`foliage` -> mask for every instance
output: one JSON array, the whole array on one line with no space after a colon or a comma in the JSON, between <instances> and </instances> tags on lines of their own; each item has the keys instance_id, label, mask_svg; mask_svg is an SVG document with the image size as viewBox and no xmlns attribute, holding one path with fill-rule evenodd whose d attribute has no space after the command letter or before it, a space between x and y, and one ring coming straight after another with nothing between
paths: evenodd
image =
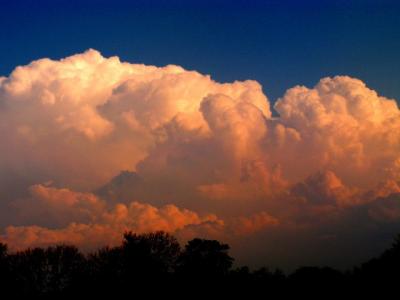
<instances>
[{"instance_id":1,"label":"foliage","mask_svg":"<svg viewBox=\"0 0 400 300\"><path fill-rule=\"evenodd\" d=\"M364 290L374 287L387 287L394 286L400 276L400 235L395 239L391 248L383 252L381 256L372 259L351 271L343 272L327 267L301 267L287 277L281 270L270 271L267 267L252 271L247 266L232 268L234 259L229 255L229 245L216 241L196 238L187 242L183 250L174 236L164 232L157 232L145 234L137 234L127 231L120 246L103 248L86 255L82 254L76 247L68 245L58 245L53 247L28 249L14 253L9 253L7 245L0 243L0 286L3 295L24 296L39 296L64 297L80 295L99 296L125 294L144 292L152 295L173 293L187 297L186 290L196 291L200 295L211 291L220 293L226 296L237 296L244 293L247 297L259 295L265 292L287 294L291 292L322 295L320 291L329 291L330 295L338 295L347 288Z\"/></svg>"}]
</instances>

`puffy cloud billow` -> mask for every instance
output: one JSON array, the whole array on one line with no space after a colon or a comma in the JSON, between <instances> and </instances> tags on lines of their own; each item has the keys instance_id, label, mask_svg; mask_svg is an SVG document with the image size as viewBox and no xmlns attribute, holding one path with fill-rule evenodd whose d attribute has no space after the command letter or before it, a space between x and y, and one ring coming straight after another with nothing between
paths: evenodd
<instances>
[{"instance_id":1,"label":"puffy cloud billow","mask_svg":"<svg viewBox=\"0 0 400 300\"><path fill-rule=\"evenodd\" d=\"M2 210L2 239L12 248L68 242L88 248L104 244L118 243L124 230L140 231L165 230L185 239L198 235L223 239L243 250L243 258L254 252L274 246L274 241L294 239L300 244L308 239L314 241L312 251L324 256L325 236L344 244L342 237L354 237L354 243L366 235L373 241L387 241L378 233L394 231L400 227L400 111L396 102L379 95L358 79L342 76L321 79L313 88L298 86L289 89L274 105L277 116L272 116L270 104L259 83L250 80L219 84L208 76L173 65L159 67L121 62L117 57L105 58L94 49L58 61L43 59L18 67L7 77L0 77L0 206ZM269 259L285 259L282 251ZM300 247L292 249L308 257ZM350 251L340 246L343 256ZM357 221L358 227L349 226Z\"/></svg>"}]
</instances>

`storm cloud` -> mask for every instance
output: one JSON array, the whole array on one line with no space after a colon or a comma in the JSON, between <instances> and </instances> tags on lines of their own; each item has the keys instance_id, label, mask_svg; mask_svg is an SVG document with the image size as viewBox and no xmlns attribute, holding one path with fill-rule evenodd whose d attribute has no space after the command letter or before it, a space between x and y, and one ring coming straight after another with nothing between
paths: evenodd
<instances>
[{"instance_id":1,"label":"storm cloud","mask_svg":"<svg viewBox=\"0 0 400 300\"><path fill-rule=\"evenodd\" d=\"M312 253L320 251L323 262L325 241L338 239L337 248L343 236L363 237L370 232L375 237L397 228L400 222L400 111L395 100L381 96L358 79L345 76L321 79L313 88L298 86L289 89L274 105L276 116L272 115L269 101L260 84L253 80L218 83L208 76L173 65L158 67L122 62L116 57L105 58L95 49L59 60L41 59L17 68L7 77L0 77L0 193L3 239L12 248L68 242L77 244L83 248L118 243L124 230L142 232L163 230L175 233L183 239L195 236L216 237L230 242L248 256L254 251L270 247L273 239L282 241L287 237L314 241ZM254 242L243 251L244 243L253 237ZM357 221L359 227L345 226ZM308 256L299 248L299 255Z\"/></svg>"}]
</instances>

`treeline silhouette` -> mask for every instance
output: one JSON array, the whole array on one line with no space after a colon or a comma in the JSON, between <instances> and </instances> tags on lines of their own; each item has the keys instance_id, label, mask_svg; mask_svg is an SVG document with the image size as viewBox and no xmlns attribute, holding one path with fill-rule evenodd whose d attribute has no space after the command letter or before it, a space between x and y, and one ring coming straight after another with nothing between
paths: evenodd
<instances>
[{"instance_id":1,"label":"treeline silhouette","mask_svg":"<svg viewBox=\"0 0 400 300\"><path fill-rule=\"evenodd\" d=\"M34 248L9 254L6 244L0 244L0 295L54 297L58 298L74 296L102 296L129 295L133 298L144 292L149 295L172 294L177 296L180 294L188 298L211 292L227 296L248 295L265 295L273 293L311 293L323 290L331 294L339 294L348 289L364 291L371 287L396 286L400 278L400 234L394 241L392 247L376 258L372 259L358 267L344 272L328 267L302 267L288 275L281 271L262 268L252 271L246 266L233 269L233 259L229 254L229 246L218 241L195 238L187 243L183 249L174 236L164 232L157 232L144 234L125 233L122 244L116 247L106 247L86 255L80 252L76 246L62 245L45 248Z\"/></svg>"}]
</instances>

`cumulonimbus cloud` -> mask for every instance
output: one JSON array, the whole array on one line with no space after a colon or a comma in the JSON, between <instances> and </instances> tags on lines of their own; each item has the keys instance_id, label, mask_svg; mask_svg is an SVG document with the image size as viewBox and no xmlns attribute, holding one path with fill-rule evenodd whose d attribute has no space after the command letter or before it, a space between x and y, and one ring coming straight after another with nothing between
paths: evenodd
<instances>
[{"instance_id":1,"label":"cumulonimbus cloud","mask_svg":"<svg viewBox=\"0 0 400 300\"><path fill-rule=\"evenodd\" d=\"M206 223L214 223L222 226L223 222L213 215L200 216L194 212L184 209L180 209L173 204L158 208L150 205L137 202L132 202L128 204L119 203L110 207L101 199L91 193L85 193L75 192L65 188L59 189L42 185L35 185L30 188L31 197L15 202L24 218L30 218L33 223L46 225L44 226L35 225L27 226L8 226L5 231L4 240L10 244L13 249L22 249L27 247L48 245L62 242L72 243L85 248L93 248L108 245L117 245L121 239L121 232L132 231L140 233L160 230L171 232L182 230L189 225L200 227ZM55 229L47 228L55 225L61 228Z\"/></svg>"},{"instance_id":2,"label":"cumulonimbus cloud","mask_svg":"<svg viewBox=\"0 0 400 300\"><path fill-rule=\"evenodd\" d=\"M185 239L192 238L199 235L221 237L225 234L241 235L257 231L266 227L275 225L279 222L273 217L264 212L247 217L241 217L225 222L212 214L201 215L186 209L181 209L172 204L158 208L151 205L134 201L128 204L120 203L109 205L102 199L91 193L76 192L65 188L60 189L40 184L30 187L30 197L12 203L18 207L18 211L23 220L28 220L37 225L23 226L10 226L6 227L2 240L10 245L13 250L23 249L29 247L50 245L60 243L70 243L88 249L92 249L106 245L118 245L121 240L121 234L128 231L143 233L160 230L173 233Z\"/></svg>"},{"instance_id":3,"label":"cumulonimbus cloud","mask_svg":"<svg viewBox=\"0 0 400 300\"><path fill-rule=\"evenodd\" d=\"M3 238L18 247L34 244L47 244L65 240L79 244L93 239L95 244L108 241L95 239L103 229L114 243L116 235L130 228L139 232L162 229L188 236L193 233L236 237L257 234L271 228L313 228L328 220L346 220L349 212L364 211L362 222L386 223L400 221L397 197L400 191L400 111L395 101L381 96L366 86L361 80L345 76L321 79L313 88L297 86L288 90L273 106L278 116L272 116L269 102L256 80L220 84L208 76L173 65L158 67L121 62L117 57L105 58L94 49L60 60L41 59L17 68L7 77L0 77L0 195L3 207L10 207L11 211Z\"/></svg>"}]
</instances>

